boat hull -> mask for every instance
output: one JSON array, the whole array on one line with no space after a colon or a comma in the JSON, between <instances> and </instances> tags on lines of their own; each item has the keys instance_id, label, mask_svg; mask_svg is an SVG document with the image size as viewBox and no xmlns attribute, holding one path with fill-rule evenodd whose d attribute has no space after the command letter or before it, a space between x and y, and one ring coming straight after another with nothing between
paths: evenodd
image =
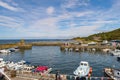
<instances>
[{"instance_id":1,"label":"boat hull","mask_svg":"<svg viewBox=\"0 0 120 80\"><path fill-rule=\"evenodd\" d=\"M105 68L104 71L104 76L107 77L111 78L111 80L119 80L120 78L120 74L117 73L120 73L120 70L113 69L109 68Z\"/></svg>"},{"instance_id":2,"label":"boat hull","mask_svg":"<svg viewBox=\"0 0 120 80\"><path fill-rule=\"evenodd\" d=\"M120 61L120 56L116 58L118 59L116 60Z\"/></svg>"}]
</instances>

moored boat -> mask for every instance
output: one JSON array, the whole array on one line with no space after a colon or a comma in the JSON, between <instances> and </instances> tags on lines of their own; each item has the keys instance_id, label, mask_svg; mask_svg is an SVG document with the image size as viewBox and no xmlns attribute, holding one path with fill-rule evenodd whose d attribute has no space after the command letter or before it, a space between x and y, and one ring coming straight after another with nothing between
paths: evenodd
<instances>
[{"instance_id":1,"label":"moored boat","mask_svg":"<svg viewBox=\"0 0 120 80\"><path fill-rule=\"evenodd\" d=\"M120 80L120 70L116 69L109 68L105 68L104 70L105 76L109 77L114 80Z\"/></svg>"},{"instance_id":2,"label":"moored boat","mask_svg":"<svg viewBox=\"0 0 120 80\"><path fill-rule=\"evenodd\" d=\"M35 67L30 65L31 64L28 65L27 63L29 62L27 62L23 60L20 61L16 63L12 62L9 62L11 61L6 62L6 67L10 70L31 70Z\"/></svg>"},{"instance_id":3,"label":"moored boat","mask_svg":"<svg viewBox=\"0 0 120 80\"><path fill-rule=\"evenodd\" d=\"M33 72L37 72L44 73L48 73L52 71L52 68L50 68L47 66L39 66L33 70Z\"/></svg>"},{"instance_id":4,"label":"moored boat","mask_svg":"<svg viewBox=\"0 0 120 80\"><path fill-rule=\"evenodd\" d=\"M20 50L16 48L15 48L10 48L9 51L12 52L16 52Z\"/></svg>"},{"instance_id":5,"label":"moored boat","mask_svg":"<svg viewBox=\"0 0 120 80\"><path fill-rule=\"evenodd\" d=\"M88 62L84 61L81 61L79 67L72 73L75 75L79 77L83 77L90 76L92 72L92 68L90 67Z\"/></svg>"},{"instance_id":6,"label":"moored boat","mask_svg":"<svg viewBox=\"0 0 120 80\"><path fill-rule=\"evenodd\" d=\"M0 53L10 53L10 50L4 49L2 50L0 50Z\"/></svg>"},{"instance_id":7,"label":"moored boat","mask_svg":"<svg viewBox=\"0 0 120 80\"><path fill-rule=\"evenodd\" d=\"M110 49L106 48L101 51L105 52L110 52L112 50Z\"/></svg>"},{"instance_id":8,"label":"moored boat","mask_svg":"<svg viewBox=\"0 0 120 80\"><path fill-rule=\"evenodd\" d=\"M120 55L120 50L118 49L113 50L115 51L111 51L111 53L113 56L117 56Z\"/></svg>"},{"instance_id":9,"label":"moored boat","mask_svg":"<svg viewBox=\"0 0 120 80\"><path fill-rule=\"evenodd\" d=\"M4 67L5 65L5 61L3 61L3 58L0 58L0 68Z\"/></svg>"}]
</instances>

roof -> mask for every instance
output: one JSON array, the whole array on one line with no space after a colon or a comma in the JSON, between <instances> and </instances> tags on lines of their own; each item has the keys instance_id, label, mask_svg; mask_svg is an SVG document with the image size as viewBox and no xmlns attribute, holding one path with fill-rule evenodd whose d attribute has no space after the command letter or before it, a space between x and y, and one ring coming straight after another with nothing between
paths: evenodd
<instances>
[{"instance_id":1,"label":"roof","mask_svg":"<svg viewBox=\"0 0 120 80\"><path fill-rule=\"evenodd\" d=\"M79 63L84 63L88 64L88 62L86 61L82 61Z\"/></svg>"}]
</instances>

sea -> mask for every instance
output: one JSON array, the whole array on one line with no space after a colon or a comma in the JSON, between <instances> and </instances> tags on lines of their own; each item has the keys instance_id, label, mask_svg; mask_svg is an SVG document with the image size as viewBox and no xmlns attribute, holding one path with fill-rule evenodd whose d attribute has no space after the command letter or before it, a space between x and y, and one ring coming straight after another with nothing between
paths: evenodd
<instances>
[{"instance_id":1,"label":"sea","mask_svg":"<svg viewBox=\"0 0 120 80\"><path fill-rule=\"evenodd\" d=\"M31 63L31 65L37 66L42 65L47 66L52 68L52 72L50 73L56 73L57 70L59 70L61 74L64 74L73 75L73 71L79 66L80 61L88 61L90 65L93 69L93 71L92 76L96 76L99 77L104 76L104 68L111 68L120 69L120 61L118 61L116 56L111 56L110 54L101 52L71 52L67 52L61 51L59 46L33 46L32 49L26 50L21 50L17 52L4 54L2 53L0 53L0 58L2 58L6 61L12 61L17 62L21 60L23 60L27 61ZM26 43L33 42L43 42L48 41L46 42L53 41L70 41L68 40L50 39L34 39L36 40L32 39L30 40L26 40L25 39ZM21 40L0 40L0 44L13 43L19 42Z\"/></svg>"}]
</instances>

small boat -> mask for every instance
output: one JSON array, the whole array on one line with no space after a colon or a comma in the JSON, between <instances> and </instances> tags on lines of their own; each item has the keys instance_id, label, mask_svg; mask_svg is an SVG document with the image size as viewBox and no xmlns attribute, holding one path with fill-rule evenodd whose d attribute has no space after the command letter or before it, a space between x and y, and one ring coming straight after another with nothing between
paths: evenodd
<instances>
[{"instance_id":1,"label":"small boat","mask_svg":"<svg viewBox=\"0 0 120 80\"><path fill-rule=\"evenodd\" d=\"M11 52L16 52L20 50L16 47L14 48L9 48L10 53Z\"/></svg>"},{"instance_id":2,"label":"small boat","mask_svg":"<svg viewBox=\"0 0 120 80\"><path fill-rule=\"evenodd\" d=\"M16 65L14 62L6 61L6 65L7 69L12 70L14 70Z\"/></svg>"},{"instance_id":3,"label":"small boat","mask_svg":"<svg viewBox=\"0 0 120 80\"><path fill-rule=\"evenodd\" d=\"M4 67L6 65L5 62L4 60L3 62L3 58L0 58L0 68Z\"/></svg>"},{"instance_id":4,"label":"small boat","mask_svg":"<svg viewBox=\"0 0 120 80\"><path fill-rule=\"evenodd\" d=\"M0 53L10 53L12 51L5 49L1 50L0 49Z\"/></svg>"},{"instance_id":5,"label":"small boat","mask_svg":"<svg viewBox=\"0 0 120 80\"><path fill-rule=\"evenodd\" d=\"M6 67L10 70L31 70L35 67L30 65L30 63L28 66L28 62L27 62L23 60L20 61L16 63L12 62L6 62Z\"/></svg>"},{"instance_id":6,"label":"small boat","mask_svg":"<svg viewBox=\"0 0 120 80\"><path fill-rule=\"evenodd\" d=\"M22 60L16 63L22 65L26 63L26 61Z\"/></svg>"},{"instance_id":7,"label":"small boat","mask_svg":"<svg viewBox=\"0 0 120 80\"><path fill-rule=\"evenodd\" d=\"M106 48L101 51L105 52L110 52L112 50L110 49Z\"/></svg>"},{"instance_id":8,"label":"small boat","mask_svg":"<svg viewBox=\"0 0 120 80\"><path fill-rule=\"evenodd\" d=\"M78 52L79 52L79 48L76 48L75 51Z\"/></svg>"},{"instance_id":9,"label":"small boat","mask_svg":"<svg viewBox=\"0 0 120 80\"><path fill-rule=\"evenodd\" d=\"M104 70L105 76L109 77L114 80L120 80L120 70L116 69L109 68L105 68Z\"/></svg>"},{"instance_id":10,"label":"small boat","mask_svg":"<svg viewBox=\"0 0 120 80\"><path fill-rule=\"evenodd\" d=\"M111 51L111 54L114 56L120 55L120 50L118 49L113 50L115 51Z\"/></svg>"},{"instance_id":11,"label":"small boat","mask_svg":"<svg viewBox=\"0 0 120 80\"><path fill-rule=\"evenodd\" d=\"M90 67L88 62L84 61L81 61L79 67L72 73L75 75L79 77L83 77L90 76L92 72L92 68Z\"/></svg>"},{"instance_id":12,"label":"small boat","mask_svg":"<svg viewBox=\"0 0 120 80\"><path fill-rule=\"evenodd\" d=\"M44 73L48 73L52 71L52 68L50 68L47 66L39 66L33 70L33 72L37 72Z\"/></svg>"}]
</instances>

